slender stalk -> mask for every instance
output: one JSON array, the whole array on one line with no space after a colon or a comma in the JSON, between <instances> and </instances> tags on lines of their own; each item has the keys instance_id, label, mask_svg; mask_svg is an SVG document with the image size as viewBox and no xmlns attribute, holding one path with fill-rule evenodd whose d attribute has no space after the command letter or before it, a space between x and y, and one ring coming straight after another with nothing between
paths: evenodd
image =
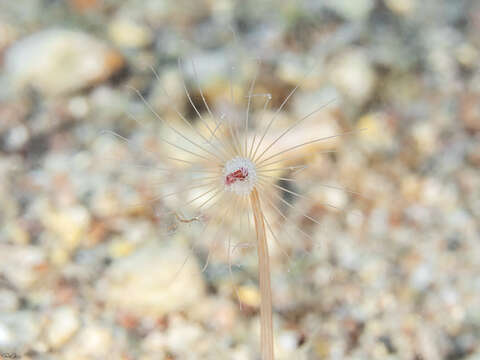
<instances>
[{"instance_id":1,"label":"slender stalk","mask_svg":"<svg viewBox=\"0 0 480 360\"><path fill-rule=\"evenodd\" d=\"M272 304L272 298L270 274L270 268L268 246L266 239L266 234L264 218L257 189L253 189L250 195L250 200L254 218L257 240L259 282L261 297L260 313L261 321L261 350L262 360L274 360L273 335Z\"/></svg>"}]
</instances>

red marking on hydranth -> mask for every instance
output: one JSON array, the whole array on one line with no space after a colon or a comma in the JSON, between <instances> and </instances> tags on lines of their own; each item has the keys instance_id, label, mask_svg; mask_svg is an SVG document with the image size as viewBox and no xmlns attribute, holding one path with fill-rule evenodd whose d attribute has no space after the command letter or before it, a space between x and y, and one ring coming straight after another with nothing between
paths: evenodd
<instances>
[{"instance_id":1,"label":"red marking on hydranth","mask_svg":"<svg viewBox=\"0 0 480 360\"><path fill-rule=\"evenodd\" d=\"M245 181L248 176L248 170L245 168L241 167L241 168L227 175L225 179L225 183L226 185L230 185L237 181Z\"/></svg>"}]
</instances>

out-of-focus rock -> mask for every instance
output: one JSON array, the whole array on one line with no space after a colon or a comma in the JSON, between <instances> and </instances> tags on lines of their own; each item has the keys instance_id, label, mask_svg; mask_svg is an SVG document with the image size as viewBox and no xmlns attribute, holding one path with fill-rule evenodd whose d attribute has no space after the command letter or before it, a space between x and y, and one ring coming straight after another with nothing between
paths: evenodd
<instances>
[{"instance_id":1,"label":"out-of-focus rock","mask_svg":"<svg viewBox=\"0 0 480 360\"><path fill-rule=\"evenodd\" d=\"M166 332L165 337L166 348L180 357L187 358L192 354L191 349L196 349L195 353L197 354L201 352L201 346L203 335L203 329L197 324L186 321L180 317L173 317L171 321L172 323L169 327L168 332Z\"/></svg>"},{"instance_id":2,"label":"out-of-focus rock","mask_svg":"<svg viewBox=\"0 0 480 360\"><path fill-rule=\"evenodd\" d=\"M416 124L412 128L412 135L417 145L419 153L423 156L429 155L433 153L437 150L438 137L436 128L429 122L425 121Z\"/></svg>"},{"instance_id":3,"label":"out-of-focus rock","mask_svg":"<svg viewBox=\"0 0 480 360\"><path fill-rule=\"evenodd\" d=\"M90 225L90 215L86 209L80 206L75 206L58 210L48 209L43 215L43 225L49 230L51 234L55 234L59 242L57 247L52 252L52 259L55 264L60 265L68 259L68 254L77 248L82 240L85 241L85 237ZM63 254L66 256L60 255L59 251Z\"/></svg>"},{"instance_id":4,"label":"out-of-focus rock","mask_svg":"<svg viewBox=\"0 0 480 360\"><path fill-rule=\"evenodd\" d=\"M181 247L163 246L151 242L129 256L120 259L114 262L100 281L97 288L98 295L111 307L129 312L138 316L160 316L173 311L179 311L185 309L201 300L205 291L205 287L200 268L194 257Z\"/></svg>"},{"instance_id":5,"label":"out-of-focus rock","mask_svg":"<svg viewBox=\"0 0 480 360\"><path fill-rule=\"evenodd\" d=\"M28 288L41 278L44 272L46 264L46 259L45 252L41 248L33 246L13 246L5 244L0 244L0 274L2 274L16 287L23 289Z\"/></svg>"},{"instance_id":6,"label":"out-of-focus rock","mask_svg":"<svg viewBox=\"0 0 480 360\"><path fill-rule=\"evenodd\" d=\"M359 131L358 137L367 151L369 152L386 151L392 151L395 147L395 141L394 134L388 114L381 112L377 112L373 113L370 113L363 116L358 120L357 127Z\"/></svg>"},{"instance_id":7,"label":"out-of-focus rock","mask_svg":"<svg viewBox=\"0 0 480 360\"><path fill-rule=\"evenodd\" d=\"M191 58L185 59L181 68L182 74L186 79L187 84L190 85L194 95L199 93L200 86L208 101L212 99L219 101L223 99L230 99L230 86L229 77L232 71L237 77L239 74L243 75L247 72L254 73L253 68L254 64L250 63L244 64L236 64L232 70L230 61L230 57L219 51L211 51L197 54ZM245 89L238 89L239 84L234 82L233 86L234 88L235 96L239 96L236 91L241 91ZM213 107L212 103L208 104Z\"/></svg>"},{"instance_id":8,"label":"out-of-focus rock","mask_svg":"<svg viewBox=\"0 0 480 360\"><path fill-rule=\"evenodd\" d=\"M0 312L2 312L15 311L18 307L20 302L17 296L13 291L6 289L0 289Z\"/></svg>"},{"instance_id":9,"label":"out-of-focus rock","mask_svg":"<svg viewBox=\"0 0 480 360\"><path fill-rule=\"evenodd\" d=\"M348 20L354 21L357 20L362 20L366 18L375 6L375 2L372 0L360 0L356 1L342 0L328 0L324 2L326 7Z\"/></svg>"},{"instance_id":10,"label":"out-of-focus rock","mask_svg":"<svg viewBox=\"0 0 480 360\"><path fill-rule=\"evenodd\" d=\"M112 346L114 339L111 330L96 324L86 324L64 350L65 354L64 358L67 360L84 360L95 358L103 359L110 358L121 358L119 354L123 349L121 345L112 350ZM117 341L125 341L120 332L117 332Z\"/></svg>"},{"instance_id":11,"label":"out-of-focus rock","mask_svg":"<svg viewBox=\"0 0 480 360\"><path fill-rule=\"evenodd\" d=\"M57 349L69 341L79 328L80 324L78 312L74 308L65 306L56 309L52 315L50 321L47 332L47 338L48 342L52 348Z\"/></svg>"},{"instance_id":12,"label":"out-of-focus rock","mask_svg":"<svg viewBox=\"0 0 480 360\"><path fill-rule=\"evenodd\" d=\"M216 299L212 297L195 305L190 313L190 317L192 320L201 322L208 318L208 326L210 326L221 331L232 331L237 323L240 307L238 303L231 300L223 299Z\"/></svg>"},{"instance_id":13,"label":"out-of-focus rock","mask_svg":"<svg viewBox=\"0 0 480 360\"><path fill-rule=\"evenodd\" d=\"M472 93L466 93L460 98L459 115L466 129L473 131L480 131L480 95Z\"/></svg>"},{"instance_id":14,"label":"out-of-focus rock","mask_svg":"<svg viewBox=\"0 0 480 360\"><path fill-rule=\"evenodd\" d=\"M480 58L480 53L475 46L470 43L462 43L457 47L456 52L456 58L459 63L467 68L471 68L475 66L478 62L479 56Z\"/></svg>"},{"instance_id":15,"label":"out-of-focus rock","mask_svg":"<svg viewBox=\"0 0 480 360\"><path fill-rule=\"evenodd\" d=\"M16 222L12 221L5 226L5 231L8 237L12 243L20 245L26 245L29 243L30 239L30 235L23 224L20 222Z\"/></svg>"},{"instance_id":16,"label":"out-of-focus rock","mask_svg":"<svg viewBox=\"0 0 480 360\"><path fill-rule=\"evenodd\" d=\"M321 86L324 79L324 73L322 70L322 64L316 63L314 65L296 57L293 58L289 55L278 60L275 72L275 77L293 86L299 85L299 88L316 90ZM314 59L317 61L323 61L319 59Z\"/></svg>"},{"instance_id":17,"label":"out-of-focus rock","mask_svg":"<svg viewBox=\"0 0 480 360\"><path fill-rule=\"evenodd\" d=\"M415 8L415 0L384 0L385 4L389 9L398 14L402 15L406 15L411 13Z\"/></svg>"},{"instance_id":18,"label":"out-of-focus rock","mask_svg":"<svg viewBox=\"0 0 480 360\"><path fill-rule=\"evenodd\" d=\"M6 137L5 146L9 151L18 151L29 141L30 135L26 126L22 125L18 125L18 126L11 128Z\"/></svg>"},{"instance_id":19,"label":"out-of-focus rock","mask_svg":"<svg viewBox=\"0 0 480 360\"><path fill-rule=\"evenodd\" d=\"M285 330L278 334L276 342L276 357L285 359L290 358L295 358L295 351L299 342L300 338L299 334L294 331L289 330Z\"/></svg>"},{"instance_id":20,"label":"out-of-focus rock","mask_svg":"<svg viewBox=\"0 0 480 360\"><path fill-rule=\"evenodd\" d=\"M125 65L121 55L106 44L91 36L81 32L59 29L50 29L36 33L17 42L7 51L5 59L5 69L9 75L12 87L17 90L29 86L33 87L48 95L57 95L72 92L98 83L107 79Z\"/></svg>"},{"instance_id":21,"label":"out-of-focus rock","mask_svg":"<svg viewBox=\"0 0 480 360\"><path fill-rule=\"evenodd\" d=\"M119 18L121 19L116 19L109 24L108 30L110 38L120 47L135 48L142 48L151 44L153 39L153 35L151 31L148 27L135 22L124 18Z\"/></svg>"},{"instance_id":22,"label":"out-of-focus rock","mask_svg":"<svg viewBox=\"0 0 480 360\"><path fill-rule=\"evenodd\" d=\"M329 74L331 82L350 99L358 104L362 104L369 99L374 89L376 81L376 75L371 62L365 52L359 49L351 48L339 54L331 61Z\"/></svg>"},{"instance_id":23,"label":"out-of-focus rock","mask_svg":"<svg viewBox=\"0 0 480 360\"><path fill-rule=\"evenodd\" d=\"M185 117L184 105L186 102L186 93L183 87L183 79L177 68L164 68L160 73L158 73L158 80L152 71L152 76L155 76L155 80L153 90L150 95L149 100L153 107L160 110L164 116L170 119L175 119L175 121L182 122L182 120L178 113Z\"/></svg>"},{"instance_id":24,"label":"out-of-focus rock","mask_svg":"<svg viewBox=\"0 0 480 360\"><path fill-rule=\"evenodd\" d=\"M9 45L13 42L17 35L17 31L11 24L4 22L0 20L0 53Z\"/></svg>"},{"instance_id":25,"label":"out-of-focus rock","mask_svg":"<svg viewBox=\"0 0 480 360\"><path fill-rule=\"evenodd\" d=\"M19 354L31 349L28 347L31 346L41 333L42 324L38 316L36 313L28 311L18 311L18 312L6 314L0 314L0 348L2 353L15 353Z\"/></svg>"},{"instance_id":26,"label":"out-of-focus rock","mask_svg":"<svg viewBox=\"0 0 480 360\"><path fill-rule=\"evenodd\" d=\"M260 294L257 287L245 285L246 286L241 286L238 290L238 296L241 302L247 305L255 308L259 307L261 299L260 298Z\"/></svg>"}]
</instances>

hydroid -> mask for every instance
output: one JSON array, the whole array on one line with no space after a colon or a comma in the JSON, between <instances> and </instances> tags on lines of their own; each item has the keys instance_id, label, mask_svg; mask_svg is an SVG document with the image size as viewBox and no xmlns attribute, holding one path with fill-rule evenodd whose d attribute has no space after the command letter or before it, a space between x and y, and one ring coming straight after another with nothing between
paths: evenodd
<instances>
[{"instance_id":1,"label":"hydroid","mask_svg":"<svg viewBox=\"0 0 480 360\"><path fill-rule=\"evenodd\" d=\"M197 70L193 61L190 66L194 81L193 86L188 86L182 75L182 86L187 100L196 119L195 123L178 109L173 102L169 102L170 109L177 116L176 120L164 116L151 105L138 89L131 89L161 125L161 133L154 138L163 144L161 154L153 152L148 154L152 157L158 179L155 186L159 193L150 199L149 204L160 204L159 216L170 223L170 230L185 224L200 224L200 229L196 234L196 240L209 242L209 250L203 270L207 268L213 253L222 242L226 248L226 257L232 275L231 262L238 249L254 246L257 250L258 260L258 274L261 297L260 313L261 321L261 352L263 360L274 360L274 346L270 273L269 244L275 242L290 261L290 255L280 244L280 236L275 229L280 222L289 223L300 236L313 240L308 231L299 227L285 214L296 211L295 200L307 198L291 186L297 173L305 168L304 164L290 165L291 155L304 147L354 133L350 131L328 135L315 134L294 144L288 141L291 134L316 114L323 110L330 102L321 104L279 131L275 125L288 102L298 89L299 85L290 92L268 119L254 119L252 113L256 103L264 114L272 101L272 95L255 92L261 63L256 61L256 70L244 98L244 112L242 116L236 116L235 112L219 114L212 109L199 83ZM135 150L137 146L130 140L112 131L106 132L120 139ZM315 226L319 221L307 213L300 213L301 218ZM232 81L230 87L230 104L233 109L235 102L235 91ZM180 73L184 75L185 64L179 59L178 68ZM194 101L191 88L196 89L199 101ZM160 75L153 68L152 70L160 83ZM169 93L162 88L164 96L168 99ZM327 149L316 153L334 151ZM132 118L141 123L132 113ZM326 204L334 209L335 205ZM297 241L296 235L291 241Z\"/></svg>"}]
</instances>

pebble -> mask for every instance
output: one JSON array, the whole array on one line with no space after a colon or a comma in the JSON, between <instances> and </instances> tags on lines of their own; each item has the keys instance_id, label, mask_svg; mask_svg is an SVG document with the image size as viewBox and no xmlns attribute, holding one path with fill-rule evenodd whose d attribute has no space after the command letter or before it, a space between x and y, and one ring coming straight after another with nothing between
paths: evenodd
<instances>
[{"instance_id":1,"label":"pebble","mask_svg":"<svg viewBox=\"0 0 480 360\"><path fill-rule=\"evenodd\" d=\"M257 287L245 285L238 288L237 292L240 300L243 304L256 308L260 307L260 295L259 291Z\"/></svg>"},{"instance_id":2,"label":"pebble","mask_svg":"<svg viewBox=\"0 0 480 360\"><path fill-rule=\"evenodd\" d=\"M66 346L64 351L65 355L65 360L75 360L79 359L84 360L95 358L101 359L114 358L121 358L120 353L125 350L124 346L119 346L115 349L112 347L114 343L114 337L110 329L97 323L90 323L90 320L78 333L69 345ZM117 334L117 338L116 341L123 342L126 340L121 335L120 330Z\"/></svg>"},{"instance_id":3,"label":"pebble","mask_svg":"<svg viewBox=\"0 0 480 360\"><path fill-rule=\"evenodd\" d=\"M460 97L460 101L459 112L460 119L463 123L466 129L477 132L480 131L480 103L479 105L480 94L472 93L465 93Z\"/></svg>"},{"instance_id":4,"label":"pebble","mask_svg":"<svg viewBox=\"0 0 480 360\"><path fill-rule=\"evenodd\" d=\"M152 72L152 77L156 77L153 83L153 89L148 100L151 105L156 109L160 109L164 115L170 119L175 119L176 122L184 124L176 111L185 116L184 104L188 101L186 98L186 93L183 87L183 82L184 80L176 67L169 67L158 73L159 79Z\"/></svg>"},{"instance_id":5,"label":"pebble","mask_svg":"<svg viewBox=\"0 0 480 360\"><path fill-rule=\"evenodd\" d=\"M68 306L65 306L56 308L50 318L50 322L46 334L47 340L50 346L54 349L58 349L71 339L80 327L80 322L78 312L75 308Z\"/></svg>"},{"instance_id":6,"label":"pebble","mask_svg":"<svg viewBox=\"0 0 480 360\"><path fill-rule=\"evenodd\" d=\"M324 2L325 6L337 13L339 15L351 21L363 20L366 19L375 6L375 2L372 0L360 0L356 1L342 0L328 0Z\"/></svg>"},{"instance_id":7,"label":"pebble","mask_svg":"<svg viewBox=\"0 0 480 360\"><path fill-rule=\"evenodd\" d=\"M18 307L20 303L20 301L14 291L6 289L0 289L0 312L11 312L17 310Z\"/></svg>"},{"instance_id":8,"label":"pebble","mask_svg":"<svg viewBox=\"0 0 480 360\"><path fill-rule=\"evenodd\" d=\"M473 68L477 62L480 56L480 52L473 44L469 43L461 43L456 50L456 58L459 63L467 68Z\"/></svg>"},{"instance_id":9,"label":"pebble","mask_svg":"<svg viewBox=\"0 0 480 360\"><path fill-rule=\"evenodd\" d=\"M28 288L41 279L46 269L46 255L44 249L34 246L16 246L4 244L0 244L0 273L4 275L14 286L20 289L24 289Z\"/></svg>"},{"instance_id":10,"label":"pebble","mask_svg":"<svg viewBox=\"0 0 480 360\"><path fill-rule=\"evenodd\" d=\"M47 95L58 95L73 92L99 83L107 79L125 65L121 55L106 44L90 35L82 32L56 28L52 28L35 33L18 41L5 53L5 69L8 74L13 88L19 91L27 86L31 86Z\"/></svg>"},{"instance_id":11,"label":"pebble","mask_svg":"<svg viewBox=\"0 0 480 360\"><path fill-rule=\"evenodd\" d=\"M425 290L433 281L433 271L429 265L430 264L423 263L416 267L411 276L410 281L411 287L419 291Z\"/></svg>"},{"instance_id":12,"label":"pebble","mask_svg":"<svg viewBox=\"0 0 480 360\"><path fill-rule=\"evenodd\" d=\"M23 353L29 350L31 345L37 340L41 333L42 324L37 313L30 311L17 311L17 312L5 314L0 313L0 348L2 352Z\"/></svg>"},{"instance_id":13,"label":"pebble","mask_svg":"<svg viewBox=\"0 0 480 360\"><path fill-rule=\"evenodd\" d=\"M86 98L82 96L75 96L70 99L68 103L68 109L70 113L74 118L78 119L82 119L86 117L89 113L89 106L88 102Z\"/></svg>"},{"instance_id":14,"label":"pebble","mask_svg":"<svg viewBox=\"0 0 480 360\"><path fill-rule=\"evenodd\" d=\"M90 215L87 209L79 205L76 205L71 207L60 209L48 209L43 216L43 225L53 234L55 234L60 241L62 247L70 251L75 249L85 237L90 225L91 220Z\"/></svg>"},{"instance_id":15,"label":"pebble","mask_svg":"<svg viewBox=\"0 0 480 360\"><path fill-rule=\"evenodd\" d=\"M277 347L281 349L281 354L282 352L289 353L291 354L292 352L297 349L297 346L299 338L299 334L294 331L290 331L286 330L288 331L283 331L277 335Z\"/></svg>"},{"instance_id":16,"label":"pebble","mask_svg":"<svg viewBox=\"0 0 480 360\"><path fill-rule=\"evenodd\" d=\"M225 94L218 91L228 88L226 82L228 81L231 70L230 57L219 51L207 52L199 53L192 57L184 60L182 63L181 74L185 76L187 82L191 83L194 90L197 91L198 84L201 87L205 95L212 99L218 98ZM239 72L249 70L239 67L235 67L233 70L237 76Z\"/></svg>"},{"instance_id":17,"label":"pebble","mask_svg":"<svg viewBox=\"0 0 480 360\"><path fill-rule=\"evenodd\" d=\"M222 299L217 299L212 297L195 305L190 313L190 317L192 320L201 322L208 318L207 323L209 327L212 327L222 332L233 331L238 320L240 305L232 300ZM241 299L242 303L247 304L242 297Z\"/></svg>"},{"instance_id":18,"label":"pebble","mask_svg":"<svg viewBox=\"0 0 480 360\"><path fill-rule=\"evenodd\" d=\"M172 245L162 245L154 242L147 244L128 256L122 257L114 262L99 282L97 289L98 296L114 308L124 310L137 316L161 316L171 312L185 310L202 299L205 292L205 286L199 266L195 258L186 250L180 247Z\"/></svg>"},{"instance_id":19,"label":"pebble","mask_svg":"<svg viewBox=\"0 0 480 360\"><path fill-rule=\"evenodd\" d=\"M28 130L24 125L19 125L9 130L7 135L5 143L7 150L12 151L18 151L26 144L30 137Z\"/></svg>"},{"instance_id":20,"label":"pebble","mask_svg":"<svg viewBox=\"0 0 480 360\"><path fill-rule=\"evenodd\" d=\"M437 150L438 143L436 130L433 124L425 121L426 122L421 122L412 127L412 135L417 145L419 151L422 156L429 156Z\"/></svg>"},{"instance_id":21,"label":"pebble","mask_svg":"<svg viewBox=\"0 0 480 360\"><path fill-rule=\"evenodd\" d=\"M0 53L8 46L13 42L18 35L17 31L13 25L8 23L1 20L0 21Z\"/></svg>"},{"instance_id":22,"label":"pebble","mask_svg":"<svg viewBox=\"0 0 480 360\"><path fill-rule=\"evenodd\" d=\"M170 320L172 321L168 331L166 334L167 350L176 354L180 357L188 358L193 355L190 349L197 349L196 354L198 354L199 349L197 344L201 341L203 334L203 329L197 324L186 321L177 316Z\"/></svg>"},{"instance_id":23,"label":"pebble","mask_svg":"<svg viewBox=\"0 0 480 360\"><path fill-rule=\"evenodd\" d=\"M411 13L415 8L416 4L416 0L384 0L386 6L392 11L398 14L403 15L407 15Z\"/></svg>"},{"instance_id":24,"label":"pebble","mask_svg":"<svg viewBox=\"0 0 480 360\"><path fill-rule=\"evenodd\" d=\"M153 35L150 29L146 26L126 18L121 18L113 20L109 25L108 28L109 35L114 43L121 47L132 48L142 48L151 44L153 40Z\"/></svg>"},{"instance_id":25,"label":"pebble","mask_svg":"<svg viewBox=\"0 0 480 360\"><path fill-rule=\"evenodd\" d=\"M335 56L330 65L329 77L331 82L343 93L354 102L361 105L365 103L370 97L375 87L377 77L370 60L365 52L357 48L350 48Z\"/></svg>"},{"instance_id":26,"label":"pebble","mask_svg":"<svg viewBox=\"0 0 480 360\"><path fill-rule=\"evenodd\" d=\"M134 245L130 242L119 239L118 241L114 241L111 245L109 249L109 253L112 258L118 258L126 256L130 254L134 249Z\"/></svg>"},{"instance_id":27,"label":"pebble","mask_svg":"<svg viewBox=\"0 0 480 360\"><path fill-rule=\"evenodd\" d=\"M381 112L375 112L371 113L367 113L360 118L357 123L358 137L362 143L366 151L370 153L379 152L383 153L394 150L396 143L388 114Z\"/></svg>"},{"instance_id":28,"label":"pebble","mask_svg":"<svg viewBox=\"0 0 480 360\"><path fill-rule=\"evenodd\" d=\"M7 224L6 228L5 226L5 231L8 237L12 243L19 245L27 245L30 241L30 234L25 228L24 224L17 222L12 221L11 223Z\"/></svg>"},{"instance_id":29,"label":"pebble","mask_svg":"<svg viewBox=\"0 0 480 360\"><path fill-rule=\"evenodd\" d=\"M300 88L305 88L314 91L320 88L324 79L325 73L321 71L323 63L317 63L322 60L316 59L315 64L308 64L299 57L292 58L289 56L283 56L278 61L277 67L275 71L275 76L280 80L293 86L299 85ZM298 99L303 100L303 96L297 96ZM314 96L317 92L312 92Z\"/></svg>"}]
</instances>

